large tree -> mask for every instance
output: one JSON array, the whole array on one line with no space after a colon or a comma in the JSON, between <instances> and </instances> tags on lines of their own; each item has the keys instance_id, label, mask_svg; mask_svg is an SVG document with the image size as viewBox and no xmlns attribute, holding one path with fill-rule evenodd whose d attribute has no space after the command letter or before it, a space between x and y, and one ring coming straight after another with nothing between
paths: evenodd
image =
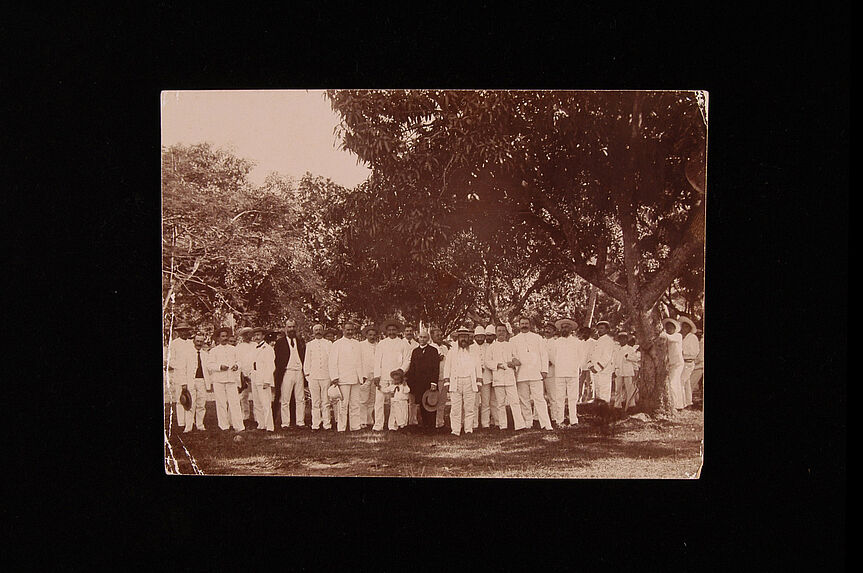
<instances>
[{"instance_id":1,"label":"large tree","mask_svg":"<svg viewBox=\"0 0 863 573\"><path fill-rule=\"evenodd\" d=\"M383 221L395 219L423 230L403 238L418 261L430 258L457 232L470 226L471 216L482 203L481 215L505 230L514 218L525 227L523 240L544 246L544 255L617 300L634 325L644 356L640 389L642 403L648 411L671 412L665 376L664 347L659 335L657 303L674 283L691 272L704 245L706 128L706 103L698 92L449 91L445 90L376 91L328 91L333 108L342 115L339 133L345 148L351 150L374 170L369 182L367 221L371 233L384 233Z\"/></svg>"}]
</instances>

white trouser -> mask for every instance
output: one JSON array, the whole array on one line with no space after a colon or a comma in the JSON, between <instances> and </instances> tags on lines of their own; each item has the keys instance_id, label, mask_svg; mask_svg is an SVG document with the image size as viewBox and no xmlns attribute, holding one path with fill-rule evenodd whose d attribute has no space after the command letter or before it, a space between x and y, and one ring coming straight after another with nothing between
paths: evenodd
<instances>
[{"instance_id":1,"label":"white trouser","mask_svg":"<svg viewBox=\"0 0 863 573\"><path fill-rule=\"evenodd\" d=\"M252 416L252 412L249 403L252 394L251 385L240 393L240 404L243 415L244 420L248 420Z\"/></svg>"},{"instance_id":2,"label":"white trouser","mask_svg":"<svg viewBox=\"0 0 863 573\"><path fill-rule=\"evenodd\" d=\"M670 392L672 404L675 409L680 409L685 408L683 386L681 377L684 367L684 363L672 365L668 365L668 381L670 388Z\"/></svg>"},{"instance_id":3,"label":"white trouser","mask_svg":"<svg viewBox=\"0 0 863 573\"><path fill-rule=\"evenodd\" d=\"M552 429L548 410L548 406L543 394L543 380L517 381L517 388L523 416L525 420L533 420L533 415L531 411L531 400L533 401L536 415L542 429Z\"/></svg>"},{"instance_id":4,"label":"white trouser","mask_svg":"<svg viewBox=\"0 0 863 573\"><path fill-rule=\"evenodd\" d=\"M190 432L195 425L199 430L205 430L204 419L206 411L206 385L203 379L196 379L187 385L191 398L191 409L187 411L179 402L179 396L182 391L182 385L178 385L181 391L177 393L176 409L178 426L185 427L185 432Z\"/></svg>"},{"instance_id":5,"label":"white trouser","mask_svg":"<svg viewBox=\"0 0 863 573\"><path fill-rule=\"evenodd\" d=\"M592 376L595 394L595 398L609 402L611 401L612 369L607 369L602 372L594 374Z\"/></svg>"},{"instance_id":6,"label":"white trouser","mask_svg":"<svg viewBox=\"0 0 863 573\"><path fill-rule=\"evenodd\" d=\"M693 390L698 388L701 382L703 374L703 365L696 364L691 375L690 379L690 383Z\"/></svg>"},{"instance_id":7,"label":"white trouser","mask_svg":"<svg viewBox=\"0 0 863 573\"><path fill-rule=\"evenodd\" d=\"M451 379L449 390L452 403L450 417L452 433L459 435L462 429L462 415L464 412L464 429L465 433L472 433L474 426L476 392L474 388L476 380L469 378L463 378Z\"/></svg>"},{"instance_id":8,"label":"white trouser","mask_svg":"<svg viewBox=\"0 0 863 573\"><path fill-rule=\"evenodd\" d=\"M544 381L544 386L545 392L548 396L551 419L558 424L562 424L564 419L564 406L565 384L561 382L562 379L558 377L547 377Z\"/></svg>"},{"instance_id":9,"label":"white trouser","mask_svg":"<svg viewBox=\"0 0 863 573\"><path fill-rule=\"evenodd\" d=\"M580 390L579 377L558 377L556 382L560 385L562 392L559 403L560 413L560 418L559 425L564 420L564 401L567 403L569 411L568 418L570 424L578 424L577 406L580 396Z\"/></svg>"},{"instance_id":10,"label":"white trouser","mask_svg":"<svg viewBox=\"0 0 863 573\"><path fill-rule=\"evenodd\" d=\"M374 421L373 417L375 401L375 392L376 388L371 378L367 383L359 385L359 398L361 407L362 425L372 425Z\"/></svg>"},{"instance_id":11,"label":"white trouser","mask_svg":"<svg viewBox=\"0 0 863 573\"><path fill-rule=\"evenodd\" d=\"M281 427L288 427L290 420L290 403L292 394L295 400L296 426L304 426L305 418L305 401L303 389L303 372L300 370L286 370L281 385L280 403L281 421Z\"/></svg>"},{"instance_id":12,"label":"white trouser","mask_svg":"<svg viewBox=\"0 0 863 573\"><path fill-rule=\"evenodd\" d=\"M236 383L230 382L228 383L213 383L213 389L216 403L217 419L220 429L226 430L230 427L237 431L241 431L245 429L243 421L242 412L240 406Z\"/></svg>"},{"instance_id":13,"label":"white trouser","mask_svg":"<svg viewBox=\"0 0 863 573\"><path fill-rule=\"evenodd\" d=\"M324 429L331 429L331 406L327 394L327 390L330 384L330 379L309 379L309 386L311 397L311 402L312 416L311 427L318 430L323 422Z\"/></svg>"},{"instance_id":14,"label":"white trouser","mask_svg":"<svg viewBox=\"0 0 863 573\"><path fill-rule=\"evenodd\" d=\"M493 388L496 401L497 411L497 420L501 429L507 429L508 425L506 411L506 406L510 406L513 417L515 430L520 430L526 427L522 412L516 385L510 385L508 386L494 386Z\"/></svg>"},{"instance_id":15,"label":"white trouser","mask_svg":"<svg viewBox=\"0 0 863 573\"><path fill-rule=\"evenodd\" d=\"M254 418L257 423L257 428L269 431L274 431L274 425L272 404L273 398L273 387L271 386L264 388L263 384L252 383L252 398L254 409Z\"/></svg>"},{"instance_id":16,"label":"white trouser","mask_svg":"<svg viewBox=\"0 0 863 573\"><path fill-rule=\"evenodd\" d=\"M405 400L391 400L390 403L391 406L388 426L389 430L396 430L407 425L408 417L408 407L409 401Z\"/></svg>"},{"instance_id":17,"label":"white trouser","mask_svg":"<svg viewBox=\"0 0 863 573\"><path fill-rule=\"evenodd\" d=\"M373 410L374 414L373 430L379 431L383 430L386 422L385 411L385 406L387 399L387 394L383 392L377 386L375 389ZM387 382L390 382L382 379L380 382L382 386Z\"/></svg>"},{"instance_id":18,"label":"white trouser","mask_svg":"<svg viewBox=\"0 0 863 573\"><path fill-rule=\"evenodd\" d=\"M613 407L624 407L625 409L629 409L635 406L635 395L636 387L632 376L617 376L615 383L615 393L613 401Z\"/></svg>"},{"instance_id":19,"label":"white trouser","mask_svg":"<svg viewBox=\"0 0 863 573\"><path fill-rule=\"evenodd\" d=\"M684 363L684 368L682 374L682 382L684 397L684 405L689 406L693 404L692 395L692 391L691 376L695 366L694 362L687 363Z\"/></svg>"},{"instance_id":20,"label":"white trouser","mask_svg":"<svg viewBox=\"0 0 863 573\"><path fill-rule=\"evenodd\" d=\"M348 424L348 416L350 416L350 427L351 431L359 430L365 419L363 408L361 403L362 389L362 385L358 384L340 384L339 387L343 398L338 402L337 411L338 409L337 429L340 433L346 431Z\"/></svg>"},{"instance_id":21,"label":"white trouser","mask_svg":"<svg viewBox=\"0 0 863 573\"><path fill-rule=\"evenodd\" d=\"M492 382L481 384L479 395L479 417L480 423L483 428L488 428L491 424L498 425L497 418L495 394L492 389Z\"/></svg>"}]
</instances>

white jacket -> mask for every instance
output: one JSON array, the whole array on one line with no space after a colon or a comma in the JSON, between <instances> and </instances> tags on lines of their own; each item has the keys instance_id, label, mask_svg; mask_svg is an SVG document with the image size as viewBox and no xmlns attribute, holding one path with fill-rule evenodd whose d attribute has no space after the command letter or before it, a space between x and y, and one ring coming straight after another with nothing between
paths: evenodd
<instances>
[{"instance_id":1,"label":"white jacket","mask_svg":"<svg viewBox=\"0 0 863 573\"><path fill-rule=\"evenodd\" d=\"M502 342L494 340L486 353L485 360L485 367L492 372L493 386L511 386L515 385L515 370L505 365L515 357L513 346L511 342L507 341ZM498 368L499 364L503 364L503 369Z\"/></svg>"},{"instance_id":2,"label":"white jacket","mask_svg":"<svg viewBox=\"0 0 863 573\"><path fill-rule=\"evenodd\" d=\"M485 358L490 346L487 342L481 345L474 342L469 348L474 357L480 364L482 374L483 384L488 384L493 382L492 373L490 370L485 367Z\"/></svg>"},{"instance_id":3,"label":"white jacket","mask_svg":"<svg viewBox=\"0 0 863 573\"><path fill-rule=\"evenodd\" d=\"M410 358L412 350L409 344L404 339L398 338L385 338L378 343L375 352L373 377L385 380L391 380L390 373L395 370L400 369L404 372L407 372L410 362Z\"/></svg>"},{"instance_id":4,"label":"white jacket","mask_svg":"<svg viewBox=\"0 0 863 573\"><path fill-rule=\"evenodd\" d=\"M329 354L332 347L333 343L325 338L318 339L314 338L306 344L304 363L304 373L307 378L318 380L330 380L329 369Z\"/></svg>"},{"instance_id":5,"label":"white jacket","mask_svg":"<svg viewBox=\"0 0 863 573\"><path fill-rule=\"evenodd\" d=\"M328 362L329 360L329 378L332 380L338 379L339 384L357 384L362 383L363 379L367 375L363 369L363 358L361 344L359 341L342 337L335 341L329 351Z\"/></svg>"},{"instance_id":6,"label":"white jacket","mask_svg":"<svg viewBox=\"0 0 863 573\"><path fill-rule=\"evenodd\" d=\"M239 375L239 369L233 372L230 367L239 366L236 348L228 344L219 344L211 349L208 353L208 363L204 366L209 369L211 382L215 383L239 385L240 380ZM226 365L229 370L223 371L220 369L221 365Z\"/></svg>"},{"instance_id":7,"label":"white jacket","mask_svg":"<svg viewBox=\"0 0 863 573\"><path fill-rule=\"evenodd\" d=\"M469 349L463 349L459 347L453 347L448 353L445 360L443 379L449 379L450 383L450 390L454 387L455 380L462 378L468 378L473 381L474 391L478 391L476 383L477 379L482 379L482 370L481 363L479 363Z\"/></svg>"},{"instance_id":8,"label":"white jacket","mask_svg":"<svg viewBox=\"0 0 863 573\"><path fill-rule=\"evenodd\" d=\"M274 378L275 364L275 353L273 347L264 341L261 341L258 346L253 347L251 379L253 384L260 386L275 386Z\"/></svg>"},{"instance_id":9,"label":"white jacket","mask_svg":"<svg viewBox=\"0 0 863 573\"><path fill-rule=\"evenodd\" d=\"M548 359L547 346L544 339L538 334L533 332L515 334L510 341L514 348L515 355L521 363L516 372L517 381L542 380L541 372L548 373Z\"/></svg>"},{"instance_id":10,"label":"white jacket","mask_svg":"<svg viewBox=\"0 0 863 573\"><path fill-rule=\"evenodd\" d=\"M598 339L592 355L592 361L597 373L610 373L614 371L613 355L615 348L615 342L609 335L605 334Z\"/></svg>"},{"instance_id":11,"label":"white jacket","mask_svg":"<svg viewBox=\"0 0 863 573\"><path fill-rule=\"evenodd\" d=\"M256 352L256 346L249 342L239 342L236 347L240 370L245 376L251 376L254 359Z\"/></svg>"},{"instance_id":12,"label":"white jacket","mask_svg":"<svg viewBox=\"0 0 863 573\"><path fill-rule=\"evenodd\" d=\"M573 335L565 337L560 337L554 340L552 345L555 355L555 375L559 378L578 378L581 370L587 359L587 346L586 342L579 339Z\"/></svg>"}]
</instances>

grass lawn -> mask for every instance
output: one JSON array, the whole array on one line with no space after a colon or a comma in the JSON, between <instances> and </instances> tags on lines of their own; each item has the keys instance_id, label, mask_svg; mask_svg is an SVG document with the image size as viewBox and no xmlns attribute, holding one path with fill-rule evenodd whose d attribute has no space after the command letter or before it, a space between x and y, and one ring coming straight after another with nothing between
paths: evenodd
<instances>
[{"instance_id":1,"label":"grass lawn","mask_svg":"<svg viewBox=\"0 0 863 573\"><path fill-rule=\"evenodd\" d=\"M414 426L395 432L366 430L342 433L295 428L268 433L250 429L242 433L242 441L234 442L235 431L218 431L214 402L208 402L205 423L207 430L181 434L175 424L169 433L169 443L180 472L169 462L167 473L233 475L464 477L622 478L691 478L697 476L702 463L703 413L701 408L682 411L674 420L641 421L632 417L603 427L589 405L579 405L579 426L551 432L531 429L515 432L511 430L479 429L472 435L453 436L447 432L426 433Z\"/></svg>"}]
</instances>

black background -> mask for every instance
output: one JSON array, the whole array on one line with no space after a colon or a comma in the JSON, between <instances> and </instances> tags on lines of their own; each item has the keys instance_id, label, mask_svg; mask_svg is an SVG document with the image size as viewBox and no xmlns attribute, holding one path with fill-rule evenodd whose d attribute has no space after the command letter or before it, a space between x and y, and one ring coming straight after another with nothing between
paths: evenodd
<instances>
[{"instance_id":1,"label":"black background","mask_svg":"<svg viewBox=\"0 0 863 573\"><path fill-rule=\"evenodd\" d=\"M478 4L474 8L403 4L338 11L292 3L280 14L240 3L223 8L155 3L146 8L98 12L74 6L48 12L15 6L1 25L11 70L5 77L6 192L1 197L9 241L6 302L16 344L7 355L18 388L7 395L15 424L6 440L13 486L3 513L8 535L29 565L82 566L97 560L124 566L228 567L228 562L270 560L277 569L320 569L349 558L353 569L447 568L511 559L506 569L590 569L622 563L630 568L677 570L708 565L740 568L833 567L845 552L846 396L850 15L847 7L824 4L805 10L771 2L738 10L724 5L646 6L602 13L598 3L547 9ZM327 87L620 88L709 90L707 301L710 334L704 470L698 481L440 480L174 477L163 475L160 372L160 275L159 94L162 89L323 88Z\"/></svg>"}]
</instances>

